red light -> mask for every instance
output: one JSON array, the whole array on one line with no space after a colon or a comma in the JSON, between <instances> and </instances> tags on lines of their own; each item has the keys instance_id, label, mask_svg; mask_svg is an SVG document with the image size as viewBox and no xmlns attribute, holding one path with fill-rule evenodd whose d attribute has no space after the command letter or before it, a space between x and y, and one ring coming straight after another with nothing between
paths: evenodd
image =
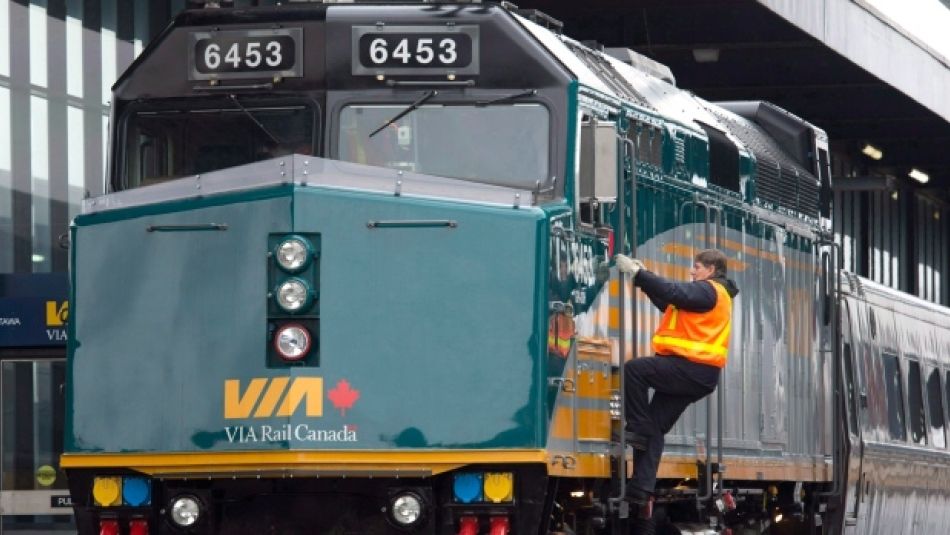
<instances>
[{"instance_id":1,"label":"red light","mask_svg":"<svg viewBox=\"0 0 950 535\"><path fill-rule=\"evenodd\" d=\"M477 518L471 516L467 516L460 519L460 527L458 535L477 535L478 531L478 522Z\"/></svg>"},{"instance_id":2,"label":"red light","mask_svg":"<svg viewBox=\"0 0 950 535\"><path fill-rule=\"evenodd\" d=\"M307 328L299 323L289 323L278 328L274 336L273 346L278 355L285 361L294 362L304 359L308 354L312 345L312 336ZM286 332L297 334L293 339L298 343L290 343L290 339L284 340L280 337ZM282 344L282 339L287 345Z\"/></svg>"},{"instance_id":3,"label":"red light","mask_svg":"<svg viewBox=\"0 0 950 535\"><path fill-rule=\"evenodd\" d=\"M100 535L119 535L119 525L117 520L112 519L108 520L100 520Z\"/></svg>"},{"instance_id":4,"label":"red light","mask_svg":"<svg viewBox=\"0 0 950 535\"><path fill-rule=\"evenodd\" d=\"M129 535L148 535L149 533L148 524L146 520L140 519L135 519L130 522L130 528Z\"/></svg>"},{"instance_id":5,"label":"red light","mask_svg":"<svg viewBox=\"0 0 950 535\"><path fill-rule=\"evenodd\" d=\"M489 535L507 535L510 531L510 525L508 517L493 517L490 522L490 526Z\"/></svg>"},{"instance_id":6,"label":"red light","mask_svg":"<svg viewBox=\"0 0 950 535\"><path fill-rule=\"evenodd\" d=\"M609 229L607 235L608 247L607 258L608 260L612 259L614 255L615 245L615 234L613 229Z\"/></svg>"}]
</instances>

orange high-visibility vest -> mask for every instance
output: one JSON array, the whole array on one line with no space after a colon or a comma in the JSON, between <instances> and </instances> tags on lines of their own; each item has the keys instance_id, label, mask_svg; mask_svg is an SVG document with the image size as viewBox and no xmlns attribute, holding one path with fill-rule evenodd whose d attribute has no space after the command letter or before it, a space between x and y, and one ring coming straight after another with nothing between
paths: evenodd
<instances>
[{"instance_id":1,"label":"orange high-visibility vest","mask_svg":"<svg viewBox=\"0 0 950 535\"><path fill-rule=\"evenodd\" d=\"M549 352L563 357L567 357L569 353L572 339L575 334L575 323L572 315L563 312L554 314L550 317L548 335L548 348Z\"/></svg>"},{"instance_id":2,"label":"orange high-visibility vest","mask_svg":"<svg viewBox=\"0 0 950 535\"><path fill-rule=\"evenodd\" d=\"M691 361L721 368L726 365L731 323L732 300L725 288L718 282L708 281L714 286L717 296L716 305L708 312L694 312L678 309L670 304L665 311L658 328L652 339L653 349L656 355L675 355L683 357Z\"/></svg>"}]
</instances>

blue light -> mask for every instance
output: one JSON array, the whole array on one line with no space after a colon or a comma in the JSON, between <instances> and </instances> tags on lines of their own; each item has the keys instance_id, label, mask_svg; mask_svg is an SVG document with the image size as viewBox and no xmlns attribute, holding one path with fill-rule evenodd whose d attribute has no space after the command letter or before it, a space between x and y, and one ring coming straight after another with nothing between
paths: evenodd
<instances>
[{"instance_id":1,"label":"blue light","mask_svg":"<svg viewBox=\"0 0 950 535\"><path fill-rule=\"evenodd\" d=\"M482 501L483 474L479 473L464 473L455 475L454 484L454 492L456 501L463 503L471 503L474 501Z\"/></svg>"},{"instance_id":2,"label":"blue light","mask_svg":"<svg viewBox=\"0 0 950 535\"><path fill-rule=\"evenodd\" d=\"M148 479L139 477L125 477L123 480L123 497L125 504L133 507L147 505L150 503L150 483Z\"/></svg>"}]
</instances>

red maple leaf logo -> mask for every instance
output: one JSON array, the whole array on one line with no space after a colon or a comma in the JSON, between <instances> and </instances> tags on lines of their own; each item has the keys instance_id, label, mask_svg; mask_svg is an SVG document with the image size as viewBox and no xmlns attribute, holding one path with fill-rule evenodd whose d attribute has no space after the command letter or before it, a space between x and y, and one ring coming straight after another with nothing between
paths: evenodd
<instances>
[{"instance_id":1,"label":"red maple leaf logo","mask_svg":"<svg viewBox=\"0 0 950 535\"><path fill-rule=\"evenodd\" d=\"M360 391L351 388L350 382L344 379L339 381L334 388L329 391L328 396L336 409L340 410L341 415L345 417L346 410L351 408L355 402L360 396Z\"/></svg>"}]
</instances>

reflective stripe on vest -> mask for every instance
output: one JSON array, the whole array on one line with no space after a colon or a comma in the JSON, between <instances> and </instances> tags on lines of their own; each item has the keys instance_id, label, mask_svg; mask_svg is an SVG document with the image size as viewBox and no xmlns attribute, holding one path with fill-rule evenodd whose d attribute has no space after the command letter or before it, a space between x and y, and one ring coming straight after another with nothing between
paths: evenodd
<instances>
[{"instance_id":1,"label":"reflective stripe on vest","mask_svg":"<svg viewBox=\"0 0 950 535\"><path fill-rule=\"evenodd\" d=\"M676 355L684 357L691 361L723 368L726 364L731 323L732 300L725 288L719 282L709 281L713 286L717 295L716 304L712 310L700 313L681 310L671 305L667 307L659 326L652 340L654 352L658 355Z\"/></svg>"}]
</instances>

